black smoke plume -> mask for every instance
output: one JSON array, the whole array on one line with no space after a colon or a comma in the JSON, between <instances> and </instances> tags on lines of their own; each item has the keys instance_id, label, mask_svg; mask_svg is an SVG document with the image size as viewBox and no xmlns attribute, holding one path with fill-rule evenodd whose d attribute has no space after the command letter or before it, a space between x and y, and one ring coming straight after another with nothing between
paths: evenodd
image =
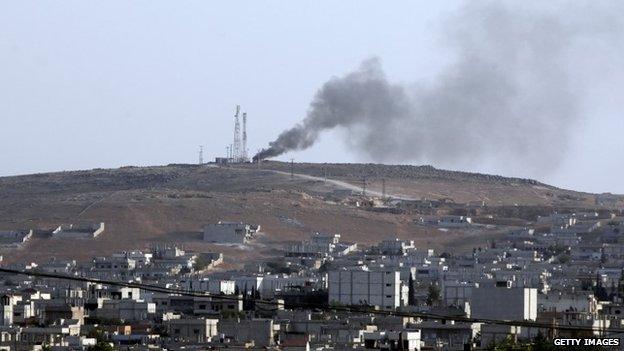
<instances>
[{"instance_id":1,"label":"black smoke plume","mask_svg":"<svg viewBox=\"0 0 624 351\"><path fill-rule=\"evenodd\" d=\"M378 59L369 59L352 73L330 79L319 89L310 105L307 115L300 123L284 131L254 158L261 159L276 157L286 152L306 149L314 144L322 132L339 127L346 132L346 143L359 153L377 162L427 160L445 163L479 163L487 159L508 168L528 168L531 173L544 173L555 168L562 159L568 146L572 128L582 115L580 91L571 80L575 73L574 58L590 56L590 51L577 50L579 46L598 41L609 44L622 29L623 7L616 3L606 10L592 6L588 12L573 6L550 9L518 7L525 2L470 2L447 26L446 37L457 55L455 61L436 77L432 84L403 85L389 82Z\"/></svg>"}]
</instances>

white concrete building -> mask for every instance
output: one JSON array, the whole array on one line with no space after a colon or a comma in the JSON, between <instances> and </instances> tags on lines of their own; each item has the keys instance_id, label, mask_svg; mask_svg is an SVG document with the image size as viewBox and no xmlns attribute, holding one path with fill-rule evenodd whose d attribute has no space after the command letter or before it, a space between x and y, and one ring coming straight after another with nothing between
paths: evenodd
<instances>
[{"instance_id":1,"label":"white concrete building","mask_svg":"<svg viewBox=\"0 0 624 351\"><path fill-rule=\"evenodd\" d=\"M260 228L258 227L254 229L251 225L240 222L227 222L219 221L218 223L206 225L204 228L204 233L203 237L204 241L216 243L231 243L244 244L253 238L253 234Z\"/></svg>"},{"instance_id":2,"label":"white concrete building","mask_svg":"<svg viewBox=\"0 0 624 351\"><path fill-rule=\"evenodd\" d=\"M484 318L514 320L535 320L537 317L537 289L533 288L512 288L510 283L502 286L502 284L491 284L484 286L482 286L472 289L471 308L471 316L475 318Z\"/></svg>"},{"instance_id":3,"label":"white concrete building","mask_svg":"<svg viewBox=\"0 0 624 351\"><path fill-rule=\"evenodd\" d=\"M206 292L213 294L235 294L235 281L231 280L210 279L206 278L188 278L180 281L180 284L183 289L191 291Z\"/></svg>"},{"instance_id":4,"label":"white concrete building","mask_svg":"<svg viewBox=\"0 0 624 351\"><path fill-rule=\"evenodd\" d=\"M65 239L91 239L97 237L104 232L105 228L105 222L89 225L75 225L77 224L62 225L56 228L52 233L52 238Z\"/></svg>"},{"instance_id":5,"label":"white concrete building","mask_svg":"<svg viewBox=\"0 0 624 351\"><path fill-rule=\"evenodd\" d=\"M464 306L465 303L470 301L472 297L472 292L476 285L475 283L462 282L450 281L442 281L443 300L445 305L449 305Z\"/></svg>"},{"instance_id":6,"label":"white concrete building","mask_svg":"<svg viewBox=\"0 0 624 351\"><path fill-rule=\"evenodd\" d=\"M170 336L178 340L186 342L193 342L202 343L210 341L212 337L218 335L217 329L218 319L194 318L182 318L180 319L171 319L166 322L167 330Z\"/></svg>"},{"instance_id":7,"label":"white concrete building","mask_svg":"<svg viewBox=\"0 0 624 351\"><path fill-rule=\"evenodd\" d=\"M127 321L142 321L147 319L153 317L156 312L156 304L152 302L139 301L133 300L104 300L96 313L98 317L106 319L111 319Z\"/></svg>"},{"instance_id":8,"label":"white concrete building","mask_svg":"<svg viewBox=\"0 0 624 351\"><path fill-rule=\"evenodd\" d=\"M401 306L401 287L400 272L396 271L378 271L356 270L342 270L329 272L329 303L340 303L346 305L369 305L378 306L388 309L392 309Z\"/></svg>"},{"instance_id":9,"label":"white concrete building","mask_svg":"<svg viewBox=\"0 0 624 351\"><path fill-rule=\"evenodd\" d=\"M0 231L0 247L5 248L19 248L23 246L28 240L30 240L33 235L33 230L20 230L16 231Z\"/></svg>"}]
</instances>

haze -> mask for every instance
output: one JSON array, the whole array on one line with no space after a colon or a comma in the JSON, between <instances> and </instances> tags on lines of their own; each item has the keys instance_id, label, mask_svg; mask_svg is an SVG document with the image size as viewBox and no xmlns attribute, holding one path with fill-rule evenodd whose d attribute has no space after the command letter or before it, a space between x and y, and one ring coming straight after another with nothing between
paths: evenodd
<instances>
[{"instance_id":1,"label":"haze","mask_svg":"<svg viewBox=\"0 0 624 351\"><path fill-rule=\"evenodd\" d=\"M95 3L80 1L52 2L7 1L0 4L0 135L4 145L0 158L0 175L132 165L148 165L197 162L198 145L203 145L206 160L224 154L232 134L232 114L237 103L249 114L248 134L251 154L264 147L282 131L302 121L317 90L331 77L340 77L357 69L363 60L378 57L389 82L408 86L433 82L457 59L447 34L467 7L464 2L366 2L362 1L278 2L229 1L218 4L203 2L117 1ZM575 118L556 120L561 126L538 143L539 148L557 148L553 167L535 162L531 156L516 162L498 157L443 157L435 152L421 155L410 164L431 164L437 167L534 178L562 187L588 191L624 193L621 136L624 130L621 108L624 68L622 31L624 7L615 1L602 2L599 9L590 2L551 3L545 8L537 2L514 10L548 14L566 19L575 19L566 27L591 32L565 51L565 77L575 95ZM284 153L278 159L317 162L371 162L381 159L373 153L359 153L352 143L343 141L354 132L340 128L320 133L320 139L309 149ZM486 144L491 151L504 136L495 135ZM527 134L527 143L532 145L533 135Z\"/></svg>"}]
</instances>

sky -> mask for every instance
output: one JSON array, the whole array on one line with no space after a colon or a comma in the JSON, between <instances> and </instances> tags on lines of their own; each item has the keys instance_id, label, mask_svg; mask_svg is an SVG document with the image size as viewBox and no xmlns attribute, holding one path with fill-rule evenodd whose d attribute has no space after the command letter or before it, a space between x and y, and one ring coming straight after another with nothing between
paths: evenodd
<instances>
[{"instance_id":1,"label":"sky","mask_svg":"<svg viewBox=\"0 0 624 351\"><path fill-rule=\"evenodd\" d=\"M248 113L249 150L253 154L303 118L316 91L331 77L341 76L357 68L364 59L378 57L389 80L403 84L431 81L454 60L442 33L452 17L466 5L461 1L184 1L16 1L0 1L0 172L0 176L54 171L197 162L199 145L203 145L205 160L224 155L233 135L232 117L237 103ZM613 65L608 74L582 74L584 87L583 118L575 122L562 164L552 172L536 173L498 161L460 165L433 159L420 160L411 164L430 164L436 167L533 178L561 187L584 191L624 193L623 163L622 68L600 56L609 54L607 50L580 63L578 68ZM321 134L320 141L308 150L284 154L278 159L313 162L368 162L372 161L346 146L344 131L337 129Z\"/></svg>"}]
</instances>

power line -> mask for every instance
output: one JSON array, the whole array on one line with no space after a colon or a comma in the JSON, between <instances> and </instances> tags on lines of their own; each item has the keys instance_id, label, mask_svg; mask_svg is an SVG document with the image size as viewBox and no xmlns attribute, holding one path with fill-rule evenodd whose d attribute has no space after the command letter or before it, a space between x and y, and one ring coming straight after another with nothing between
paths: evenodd
<instances>
[{"instance_id":1,"label":"power line","mask_svg":"<svg viewBox=\"0 0 624 351\"><path fill-rule=\"evenodd\" d=\"M377 309L365 306L326 306L309 303L294 303L290 305L300 308L307 308L319 310L349 312L354 313L390 316L420 318L426 320L430 319L434 320L445 321L451 320L460 322L502 325L528 327L555 330L559 330L601 332L605 331L603 327L562 325L555 325L548 323L544 323L529 321L508 320L481 318L477 318L436 314L424 312L405 312L401 311ZM52 273L23 271L4 268L0 268L0 273L5 273L12 274L89 283L95 283L105 285L122 287L137 288L147 291L180 295L194 297L208 297L219 300L225 300L242 301L243 297L194 292L186 290L174 289L150 284L115 281L77 276L71 276ZM252 297L246 299L264 305L271 305L278 306L282 305L278 301L254 298ZM624 328L611 328L606 330L609 333L624 333Z\"/></svg>"}]
</instances>

